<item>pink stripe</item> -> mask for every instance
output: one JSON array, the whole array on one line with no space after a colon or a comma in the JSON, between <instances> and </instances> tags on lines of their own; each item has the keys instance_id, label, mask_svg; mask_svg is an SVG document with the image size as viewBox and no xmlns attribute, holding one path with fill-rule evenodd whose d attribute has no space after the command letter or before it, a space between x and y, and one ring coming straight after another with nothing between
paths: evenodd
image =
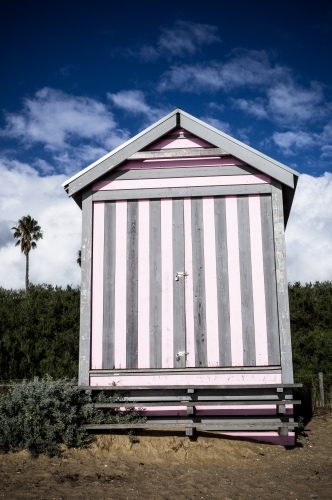
<instances>
[{"instance_id":1,"label":"pink stripe","mask_svg":"<svg viewBox=\"0 0 332 500\"><path fill-rule=\"evenodd\" d=\"M139 208L138 221L138 368L149 368L150 364L149 354L150 350L149 320L150 310L150 281L149 258L149 200L139 200L138 204Z\"/></svg>"},{"instance_id":2,"label":"pink stripe","mask_svg":"<svg viewBox=\"0 0 332 500\"><path fill-rule=\"evenodd\" d=\"M231 348L232 362L232 366L243 366L243 349L242 326L241 303L241 291L240 276L239 253L238 225L237 202L237 196L226 196L226 215L227 237L228 259L229 292L230 314Z\"/></svg>"},{"instance_id":3,"label":"pink stripe","mask_svg":"<svg viewBox=\"0 0 332 500\"><path fill-rule=\"evenodd\" d=\"M191 198L184 198L184 227L185 249L185 270L188 274L185 279L185 303L186 325L186 350L188 353L186 357L186 367L195 367L195 342L194 329L193 288L193 274L192 251L191 214Z\"/></svg>"},{"instance_id":4,"label":"pink stripe","mask_svg":"<svg viewBox=\"0 0 332 500\"><path fill-rule=\"evenodd\" d=\"M208 386L219 385L229 386L234 385L257 385L281 383L281 372L275 371L272 373L237 373L231 374L230 372L216 373L209 373L193 374L187 373L144 375L117 374L99 377L90 376L90 386L107 386L116 384L120 387L133 386L145 386L184 385L204 385Z\"/></svg>"},{"instance_id":5,"label":"pink stripe","mask_svg":"<svg viewBox=\"0 0 332 500\"><path fill-rule=\"evenodd\" d=\"M185 138L179 139L175 137L173 138L164 138L160 139L151 145L147 150L171 149L173 148L180 149L186 148L207 147L214 147L202 139L198 138Z\"/></svg>"},{"instance_id":6,"label":"pink stripe","mask_svg":"<svg viewBox=\"0 0 332 500\"><path fill-rule=\"evenodd\" d=\"M146 179L103 181L97 181L94 186L94 190L109 190L132 189L144 189L161 188L207 186L243 185L260 184L267 184L271 179L262 173L257 175L247 175L200 177L171 178L151 179Z\"/></svg>"},{"instance_id":7,"label":"pink stripe","mask_svg":"<svg viewBox=\"0 0 332 500\"><path fill-rule=\"evenodd\" d=\"M248 196L249 200L250 234L251 251L252 273L254 314L255 334L256 365L268 365L268 355L267 334L266 317L265 294L263 259L261 222L260 201L260 195Z\"/></svg>"},{"instance_id":8,"label":"pink stripe","mask_svg":"<svg viewBox=\"0 0 332 500\"><path fill-rule=\"evenodd\" d=\"M212 156L189 158L180 158L176 157L168 158L138 160L128 160L120 165L116 170L127 170L144 169L173 168L199 167L210 166L222 166L247 165L244 162L230 155L228 156Z\"/></svg>"},{"instance_id":9,"label":"pink stripe","mask_svg":"<svg viewBox=\"0 0 332 500\"><path fill-rule=\"evenodd\" d=\"M172 199L161 199L161 263L162 285L162 368L172 368L174 363L173 342L173 270L172 213Z\"/></svg>"},{"instance_id":10,"label":"pink stripe","mask_svg":"<svg viewBox=\"0 0 332 500\"><path fill-rule=\"evenodd\" d=\"M104 256L104 202L94 202L93 225L93 270L92 293L92 322L91 369L102 369L102 349L103 327L103 278Z\"/></svg>"},{"instance_id":11,"label":"pink stripe","mask_svg":"<svg viewBox=\"0 0 332 500\"><path fill-rule=\"evenodd\" d=\"M114 346L115 360L115 368L126 368L126 287L127 263L127 201L116 201L116 230L115 253L115 312Z\"/></svg>"},{"instance_id":12,"label":"pink stripe","mask_svg":"<svg viewBox=\"0 0 332 500\"><path fill-rule=\"evenodd\" d=\"M205 197L203 200L203 213L204 235L204 254L205 276L206 311L206 326L207 356L208 366L219 366L219 343L218 320L217 282L216 269L215 223L214 204L214 197Z\"/></svg>"}]
</instances>

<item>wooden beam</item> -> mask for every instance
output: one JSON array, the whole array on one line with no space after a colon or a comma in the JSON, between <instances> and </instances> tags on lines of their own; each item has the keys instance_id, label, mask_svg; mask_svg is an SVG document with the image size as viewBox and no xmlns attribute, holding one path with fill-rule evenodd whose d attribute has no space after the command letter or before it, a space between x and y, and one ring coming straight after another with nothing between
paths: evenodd
<instances>
[{"instance_id":1,"label":"wooden beam","mask_svg":"<svg viewBox=\"0 0 332 500\"><path fill-rule=\"evenodd\" d=\"M283 383L293 383L292 349L291 344L290 318L289 313L288 285L286 263L286 251L285 242L284 223L283 206L282 189L280 183L272 180L272 206L273 224L275 255L276 277L278 310L280 345L281 356L282 378Z\"/></svg>"},{"instance_id":2,"label":"wooden beam","mask_svg":"<svg viewBox=\"0 0 332 500\"><path fill-rule=\"evenodd\" d=\"M81 286L80 309L80 333L79 356L79 368L78 385L85 385L89 384L90 356L91 316L91 291L92 269L92 239L93 217L92 191L91 187L83 192L82 199L82 232L81 255Z\"/></svg>"},{"instance_id":3,"label":"wooden beam","mask_svg":"<svg viewBox=\"0 0 332 500\"><path fill-rule=\"evenodd\" d=\"M221 148L184 148L182 149L165 149L161 150L139 151L131 155L127 160L157 159L162 158L168 158L193 157L216 156L222 156L230 154Z\"/></svg>"},{"instance_id":4,"label":"wooden beam","mask_svg":"<svg viewBox=\"0 0 332 500\"><path fill-rule=\"evenodd\" d=\"M187 428L195 428L198 430L208 431L217 430L270 430L299 427L297 422L272 422L257 420L257 422L250 422L245 420L239 421L234 420L219 422L209 424L191 423L185 422L181 423L177 422L171 423L154 422L125 424L90 424L84 425L84 429L92 431L97 430L115 430L138 429L164 429Z\"/></svg>"},{"instance_id":5,"label":"wooden beam","mask_svg":"<svg viewBox=\"0 0 332 500\"><path fill-rule=\"evenodd\" d=\"M251 405L271 405L280 406L284 408L286 404L298 405L302 402L299 400L293 400L289 401L283 400L259 400L261 399L253 400L242 400L239 398L238 400L206 401L196 401L198 400L190 401L166 401L143 402L145 401L133 402L121 401L114 403L97 403L92 405L96 408L117 408L121 406L132 408L141 407L172 406L174 405L179 406L190 407L211 405L218 406L226 406L230 405L234 406ZM284 411L280 411L280 413L284 413Z\"/></svg>"},{"instance_id":6,"label":"wooden beam","mask_svg":"<svg viewBox=\"0 0 332 500\"><path fill-rule=\"evenodd\" d=\"M247 385L227 385L229 386L221 385L190 385L192 386L184 385L185 386L177 385L171 385L167 386L161 385L151 386L153 385L143 386L138 385L134 386L120 386L116 385L102 386L93 386L83 385L78 388L84 390L107 391L111 391L116 392L120 391L141 390L157 390L161 391L168 390L179 390L183 389L187 390L188 388L204 390L229 390L260 389L275 389L279 387L290 388L302 387L303 385L300 383L291 383L289 384L285 383L279 384L269 384Z\"/></svg>"},{"instance_id":7,"label":"wooden beam","mask_svg":"<svg viewBox=\"0 0 332 500\"><path fill-rule=\"evenodd\" d=\"M197 197L208 196L245 195L252 194L267 194L271 193L271 184L246 184L244 185L218 186L188 187L162 188L146 189L127 189L107 191L98 191L93 194L93 201L126 200L170 198ZM213 176L212 178L211 183L213 183Z\"/></svg>"}]
</instances>

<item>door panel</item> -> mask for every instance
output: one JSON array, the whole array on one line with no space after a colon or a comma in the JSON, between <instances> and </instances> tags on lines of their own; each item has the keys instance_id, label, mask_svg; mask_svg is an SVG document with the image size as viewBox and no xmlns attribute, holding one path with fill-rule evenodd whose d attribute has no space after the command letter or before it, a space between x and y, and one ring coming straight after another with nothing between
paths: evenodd
<instances>
[{"instance_id":1,"label":"door panel","mask_svg":"<svg viewBox=\"0 0 332 500\"><path fill-rule=\"evenodd\" d=\"M105 203L103 211L99 204L95 214L98 230L94 235L93 248L94 269L92 303L92 368L127 369L190 368L279 365L280 359L271 202L270 195L237 196L118 201ZM100 285L103 289L103 300L100 304ZM104 226L104 234L99 230Z\"/></svg>"}]
</instances>

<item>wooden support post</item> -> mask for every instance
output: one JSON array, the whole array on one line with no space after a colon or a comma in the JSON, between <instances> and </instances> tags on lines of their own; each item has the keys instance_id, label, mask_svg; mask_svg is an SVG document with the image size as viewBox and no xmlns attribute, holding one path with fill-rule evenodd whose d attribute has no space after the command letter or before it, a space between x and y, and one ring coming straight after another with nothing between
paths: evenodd
<instances>
[{"instance_id":1,"label":"wooden support post","mask_svg":"<svg viewBox=\"0 0 332 500\"><path fill-rule=\"evenodd\" d=\"M80 334L79 357L79 365L78 386L84 386L89 385L90 353L91 323L91 291L92 269L92 238L93 216L92 189L89 188L83 192L82 199L82 235L81 258L81 291L80 314Z\"/></svg>"},{"instance_id":2,"label":"wooden support post","mask_svg":"<svg viewBox=\"0 0 332 500\"><path fill-rule=\"evenodd\" d=\"M284 404L280 405L277 405L277 413L281 414L285 414L286 412L286 408Z\"/></svg>"},{"instance_id":3,"label":"wooden support post","mask_svg":"<svg viewBox=\"0 0 332 500\"><path fill-rule=\"evenodd\" d=\"M187 406L187 415L194 415L195 413L195 407L193 406Z\"/></svg>"},{"instance_id":4,"label":"wooden support post","mask_svg":"<svg viewBox=\"0 0 332 500\"><path fill-rule=\"evenodd\" d=\"M196 428L194 427L186 427L185 432L186 432L186 436L191 437L193 437L195 433Z\"/></svg>"},{"instance_id":5,"label":"wooden support post","mask_svg":"<svg viewBox=\"0 0 332 500\"><path fill-rule=\"evenodd\" d=\"M290 321L289 314L288 286L286 266L286 256L284 228L283 201L282 189L279 182L272 180L272 206L273 222L274 238L276 261L276 273L277 295L279 323L280 343L282 374L282 382L285 384L293 384L293 379L292 352L291 343Z\"/></svg>"},{"instance_id":6,"label":"wooden support post","mask_svg":"<svg viewBox=\"0 0 332 500\"><path fill-rule=\"evenodd\" d=\"M324 390L323 377L323 373L321 372L318 373L319 383L319 388L320 402L320 406L323 407L325 406Z\"/></svg>"},{"instance_id":7,"label":"wooden support post","mask_svg":"<svg viewBox=\"0 0 332 500\"><path fill-rule=\"evenodd\" d=\"M288 428L286 427L280 427L278 430L279 435L282 436L288 436Z\"/></svg>"}]
</instances>

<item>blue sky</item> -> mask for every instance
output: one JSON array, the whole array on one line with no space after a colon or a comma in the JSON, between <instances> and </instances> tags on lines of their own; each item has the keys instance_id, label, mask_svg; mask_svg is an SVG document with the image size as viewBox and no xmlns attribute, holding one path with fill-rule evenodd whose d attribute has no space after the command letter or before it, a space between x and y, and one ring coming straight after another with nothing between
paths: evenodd
<instances>
[{"instance_id":1,"label":"blue sky","mask_svg":"<svg viewBox=\"0 0 332 500\"><path fill-rule=\"evenodd\" d=\"M332 279L332 266L329 262L332 248L331 214L332 196L332 80L331 76L332 30L332 3L320 1L307 5L300 1L254 2L150 2L60 1L55 3L13 0L0 6L0 46L2 66L0 93L0 173L2 180L0 190L0 255L5 266L0 274L0 285L18 287L21 282L24 264L17 248L13 250L10 229L21 215L29 213L44 225L45 236L32 260L32 280L62 284L79 282L79 271L71 254L79 247L80 229L80 212L71 200L67 200L60 186L63 181L177 106L304 174L301 179L287 233L291 280ZM320 268L308 264L310 258L320 258Z\"/></svg>"}]
</instances>

